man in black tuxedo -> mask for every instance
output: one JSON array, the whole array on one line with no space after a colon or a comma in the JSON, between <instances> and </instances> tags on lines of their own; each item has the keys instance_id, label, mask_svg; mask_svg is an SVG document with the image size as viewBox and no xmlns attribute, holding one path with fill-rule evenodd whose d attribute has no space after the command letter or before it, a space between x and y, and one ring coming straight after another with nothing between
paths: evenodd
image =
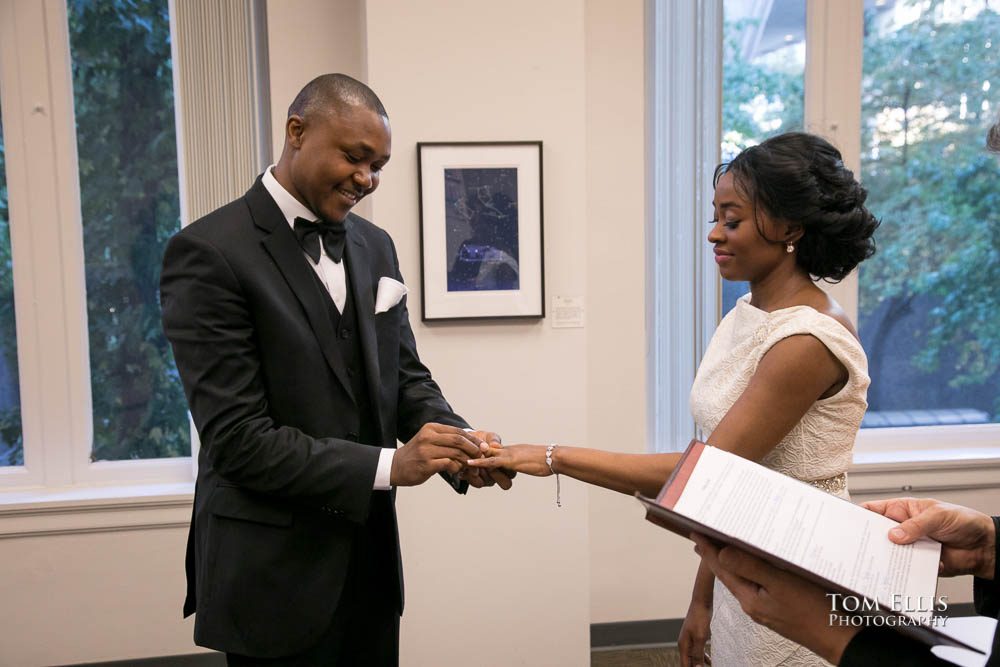
<instances>
[{"instance_id":1,"label":"man in black tuxedo","mask_svg":"<svg viewBox=\"0 0 1000 667\"><path fill-rule=\"evenodd\" d=\"M390 128L384 107L367 85L337 73L310 81L289 108L282 157L240 198L186 227L167 244L161 283L163 320L201 442L194 506L186 558L188 585L184 616L196 612L195 643L223 651L232 665L396 665L403 591L394 502L394 487L421 484L436 473L447 474L458 492L496 480L507 489L511 480L502 474L490 480L463 471L463 464L497 436L474 430L450 408L416 351L395 249L388 233L349 211L378 186L380 173L390 156Z\"/></svg>"}]
</instances>

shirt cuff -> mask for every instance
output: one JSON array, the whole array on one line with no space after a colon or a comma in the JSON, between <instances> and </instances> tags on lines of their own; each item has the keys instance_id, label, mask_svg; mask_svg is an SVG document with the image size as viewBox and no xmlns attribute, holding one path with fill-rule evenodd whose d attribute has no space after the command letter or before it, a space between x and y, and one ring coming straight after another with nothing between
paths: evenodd
<instances>
[{"instance_id":1,"label":"shirt cuff","mask_svg":"<svg viewBox=\"0 0 1000 667\"><path fill-rule=\"evenodd\" d=\"M391 489L391 470L393 458L396 450L391 448L382 448L380 454L375 477L374 482L373 490L379 490L383 491Z\"/></svg>"}]
</instances>

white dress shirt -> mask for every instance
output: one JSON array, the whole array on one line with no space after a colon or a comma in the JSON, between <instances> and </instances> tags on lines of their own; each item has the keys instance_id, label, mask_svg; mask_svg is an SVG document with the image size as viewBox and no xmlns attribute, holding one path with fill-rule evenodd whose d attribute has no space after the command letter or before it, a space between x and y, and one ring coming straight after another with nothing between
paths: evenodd
<instances>
[{"instance_id":1,"label":"white dress shirt","mask_svg":"<svg viewBox=\"0 0 1000 667\"><path fill-rule=\"evenodd\" d=\"M344 261L336 262L328 256L324 246L320 243L321 256L319 262L314 264L311 258L303 251L303 256L316 273L320 280L327 290L339 312L343 312L346 301L346 283ZM315 222L320 218L288 192L276 179L272 174L273 164L265 170L262 179L262 184L271 196L294 231L294 222L297 216ZM374 480L374 490L390 490L391 467L395 449L382 447Z\"/></svg>"}]
</instances>

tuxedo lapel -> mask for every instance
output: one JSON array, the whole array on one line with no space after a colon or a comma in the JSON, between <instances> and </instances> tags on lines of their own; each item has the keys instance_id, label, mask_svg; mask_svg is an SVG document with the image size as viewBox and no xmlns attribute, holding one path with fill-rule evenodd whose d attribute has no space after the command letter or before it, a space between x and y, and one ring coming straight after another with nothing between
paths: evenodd
<instances>
[{"instance_id":1,"label":"tuxedo lapel","mask_svg":"<svg viewBox=\"0 0 1000 667\"><path fill-rule=\"evenodd\" d=\"M371 403L382 433L381 425L380 374L374 318L375 301L368 248L365 240L358 227L349 217L346 222L347 230L345 254L360 335L360 341L371 398Z\"/></svg>"},{"instance_id":2,"label":"tuxedo lapel","mask_svg":"<svg viewBox=\"0 0 1000 667\"><path fill-rule=\"evenodd\" d=\"M346 366L335 345L335 333L328 314L326 304L302 250L293 232L276 204L258 179L245 197L255 224L269 233L261 243L270 255L303 308L325 358L335 375L349 395L356 402L348 377Z\"/></svg>"}]
</instances>

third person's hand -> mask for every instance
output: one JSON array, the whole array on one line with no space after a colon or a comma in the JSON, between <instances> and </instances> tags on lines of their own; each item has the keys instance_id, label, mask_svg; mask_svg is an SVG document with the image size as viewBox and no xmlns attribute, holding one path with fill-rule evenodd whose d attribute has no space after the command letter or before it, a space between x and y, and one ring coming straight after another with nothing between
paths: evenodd
<instances>
[{"instance_id":1,"label":"third person's hand","mask_svg":"<svg viewBox=\"0 0 1000 667\"><path fill-rule=\"evenodd\" d=\"M939 576L953 576L972 574L987 579L994 578L996 533L995 524L990 516L969 508L932 499L906 497L866 502L861 506L902 523L889 531L889 539L898 544L909 544L922 537L928 537L942 543L941 559L939 566Z\"/></svg>"}]
</instances>

